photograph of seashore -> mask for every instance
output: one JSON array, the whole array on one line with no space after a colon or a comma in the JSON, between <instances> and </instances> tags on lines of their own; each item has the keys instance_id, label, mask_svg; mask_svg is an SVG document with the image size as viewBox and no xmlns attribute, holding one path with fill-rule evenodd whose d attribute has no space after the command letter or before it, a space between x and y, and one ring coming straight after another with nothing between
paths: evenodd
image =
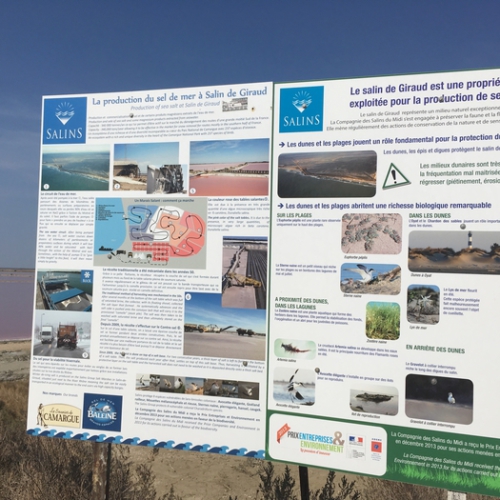
<instances>
[{"instance_id":1,"label":"photograph of seashore","mask_svg":"<svg viewBox=\"0 0 500 500\"><path fill-rule=\"evenodd\" d=\"M190 171L189 194L193 196L268 196L269 187L269 139L246 139L242 140L192 141L190 147Z\"/></svg>"},{"instance_id":2,"label":"photograph of seashore","mask_svg":"<svg viewBox=\"0 0 500 500\"><path fill-rule=\"evenodd\" d=\"M108 191L109 185L110 153L108 145L71 145L69 146L44 146L42 154L41 190L46 191Z\"/></svg>"},{"instance_id":3,"label":"photograph of seashore","mask_svg":"<svg viewBox=\"0 0 500 500\"><path fill-rule=\"evenodd\" d=\"M467 231L412 231L409 236L409 245L408 266L410 271L415 272L479 274L488 274L493 275L500 274L500 232L488 231Z\"/></svg>"},{"instance_id":4,"label":"photograph of seashore","mask_svg":"<svg viewBox=\"0 0 500 500\"><path fill-rule=\"evenodd\" d=\"M281 154L278 159L278 195L283 198L320 198L331 197L335 198L366 197L374 197L376 190L377 156L375 151L361 151L341 152L330 152L292 153Z\"/></svg>"}]
</instances>

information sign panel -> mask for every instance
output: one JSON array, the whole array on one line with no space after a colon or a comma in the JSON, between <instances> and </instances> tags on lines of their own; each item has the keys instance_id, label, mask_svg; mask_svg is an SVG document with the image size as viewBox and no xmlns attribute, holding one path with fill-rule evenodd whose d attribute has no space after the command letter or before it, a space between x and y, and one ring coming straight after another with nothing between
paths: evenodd
<instances>
[{"instance_id":1,"label":"information sign panel","mask_svg":"<svg viewBox=\"0 0 500 500\"><path fill-rule=\"evenodd\" d=\"M240 85L70 96L52 96L43 98L41 168L34 326L28 423L28 432L37 435L263 457L265 440L266 348L267 328L266 305L269 210L269 171L272 89L270 82Z\"/></svg>"},{"instance_id":2,"label":"information sign panel","mask_svg":"<svg viewBox=\"0 0 500 500\"><path fill-rule=\"evenodd\" d=\"M492 391L498 361L494 329L499 319L496 292L500 270L500 219L498 215L500 92L498 70L275 84L271 218L269 378L268 387L268 457L377 476L383 478L493 495L499 493L500 429L497 424L500 403Z\"/></svg>"}]
</instances>

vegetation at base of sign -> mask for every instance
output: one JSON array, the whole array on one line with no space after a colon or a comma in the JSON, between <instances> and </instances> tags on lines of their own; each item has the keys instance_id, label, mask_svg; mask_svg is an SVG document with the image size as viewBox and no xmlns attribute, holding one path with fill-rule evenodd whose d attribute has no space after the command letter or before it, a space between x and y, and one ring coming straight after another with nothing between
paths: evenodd
<instances>
[{"instance_id":1,"label":"vegetation at base of sign","mask_svg":"<svg viewBox=\"0 0 500 500\"><path fill-rule=\"evenodd\" d=\"M286 465L284 473L280 476L275 476L275 469L272 462L264 462L259 473L260 483L256 496L256 500L298 500L295 487L295 481L291 475L290 468ZM324 486L318 490L309 492L309 496L310 500L362 500L361 494L354 488L356 481L348 481L345 476L341 477L339 485L335 483L335 479L336 475L335 471L329 471ZM335 494L338 485L339 491Z\"/></svg>"},{"instance_id":2,"label":"vegetation at base of sign","mask_svg":"<svg viewBox=\"0 0 500 500\"><path fill-rule=\"evenodd\" d=\"M0 382L0 500L46 500L51 497L60 500L89 500L91 496L92 443L81 441L28 436L25 432L28 388L27 379L6 382ZM310 492L309 500L447 500L446 490L382 480L368 477L350 481L343 475L338 482L334 471L324 471L327 476L322 488ZM171 484L168 493L158 493L154 487L155 477L151 469L151 462L163 450L152 448L147 463L134 463L129 446L113 445L109 500L183 500ZM259 462L259 484L254 500L297 500L300 496L299 489L288 465L281 475L277 474L273 462ZM467 500L487 500L492 497L467 493ZM237 467L244 468L253 459L245 459ZM224 496L220 500L238 500L238 497Z\"/></svg>"},{"instance_id":3,"label":"vegetation at base of sign","mask_svg":"<svg viewBox=\"0 0 500 500\"><path fill-rule=\"evenodd\" d=\"M395 465L390 472L396 474L400 477L404 477L413 482L422 482L427 484L438 483L445 483L453 485L457 491L472 490L470 489L489 492L498 499L498 492L500 488L500 477L487 477L476 475L459 473L452 471L437 470L405 465L401 466ZM467 500L479 500L491 498L490 496L467 494Z\"/></svg>"},{"instance_id":4,"label":"vegetation at base of sign","mask_svg":"<svg viewBox=\"0 0 500 500\"><path fill-rule=\"evenodd\" d=\"M0 500L44 500L55 497L59 500L91 499L93 454L91 442L56 439L29 436L25 433L27 404L28 384L27 380L0 383ZM109 500L182 500L172 491L160 497L153 486L155 478L149 464L133 464L130 457L129 446L112 446L112 458Z\"/></svg>"}]
</instances>

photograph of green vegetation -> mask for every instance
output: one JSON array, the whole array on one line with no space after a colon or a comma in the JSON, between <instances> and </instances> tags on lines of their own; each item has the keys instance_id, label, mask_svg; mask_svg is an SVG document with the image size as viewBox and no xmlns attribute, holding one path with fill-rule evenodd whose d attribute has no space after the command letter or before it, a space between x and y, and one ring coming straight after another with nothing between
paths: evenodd
<instances>
[{"instance_id":1,"label":"photograph of green vegetation","mask_svg":"<svg viewBox=\"0 0 500 500\"><path fill-rule=\"evenodd\" d=\"M398 303L382 302L369 302L366 307L366 327L365 331L367 337L372 339L393 340L397 340L400 335L400 307Z\"/></svg>"},{"instance_id":2,"label":"photograph of green vegetation","mask_svg":"<svg viewBox=\"0 0 500 500\"><path fill-rule=\"evenodd\" d=\"M394 475L401 479L405 478L412 483L430 485L434 484L439 487L447 486L449 490L458 491L475 491L479 494L468 494L466 499L483 499L483 495L490 495L497 498L500 490L500 477L486 477L478 475L460 473L426 468L407 465L396 465L393 467L388 468L387 474Z\"/></svg>"}]
</instances>

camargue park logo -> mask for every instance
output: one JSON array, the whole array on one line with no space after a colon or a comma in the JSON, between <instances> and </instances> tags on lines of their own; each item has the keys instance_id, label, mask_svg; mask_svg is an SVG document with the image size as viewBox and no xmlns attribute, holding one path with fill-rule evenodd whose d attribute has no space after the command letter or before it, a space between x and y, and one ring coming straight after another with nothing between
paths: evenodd
<instances>
[{"instance_id":1,"label":"camargue park logo","mask_svg":"<svg viewBox=\"0 0 500 500\"><path fill-rule=\"evenodd\" d=\"M46 98L44 101L43 124L43 144L81 144L86 142L87 97L81 97L69 98L67 97L62 99L52 98Z\"/></svg>"},{"instance_id":2,"label":"camargue park logo","mask_svg":"<svg viewBox=\"0 0 500 500\"><path fill-rule=\"evenodd\" d=\"M84 408L83 423L82 427L86 429L93 429L113 431L121 431L122 405L122 396L93 394L85 393L84 398Z\"/></svg>"},{"instance_id":3,"label":"camargue park logo","mask_svg":"<svg viewBox=\"0 0 500 500\"><path fill-rule=\"evenodd\" d=\"M317 87L287 88L280 89L280 133L293 132L298 132L323 131L323 118L324 88L322 85Z\"/></svg>"}]
</instances>

